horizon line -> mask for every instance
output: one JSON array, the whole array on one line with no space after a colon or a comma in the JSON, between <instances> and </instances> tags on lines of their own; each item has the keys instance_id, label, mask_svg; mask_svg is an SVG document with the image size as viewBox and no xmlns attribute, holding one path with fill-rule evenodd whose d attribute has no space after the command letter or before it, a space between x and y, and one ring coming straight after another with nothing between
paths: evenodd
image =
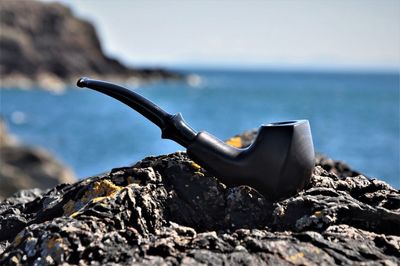
<instances>
[{"instance_id":1,"label":"horizon line","mask_svg":"<svg viewBox=\"0 0 400 266\"><path fill-rule=\"evenodd\" d=\"M257 63L240 63L218 62L179 62L175 61L167 62L144 62L126 63L127 66L135 68L155 68L178 69L182 70L182 68L195 69L226 70L245 70L252 71L250 70L259 71L288 71L311 72L358 72L379 73L396 74L400 75L400 66L388 66L358 65L332 64L284 64L286 63L279 64Z\"/></svg>"}]
</instances>

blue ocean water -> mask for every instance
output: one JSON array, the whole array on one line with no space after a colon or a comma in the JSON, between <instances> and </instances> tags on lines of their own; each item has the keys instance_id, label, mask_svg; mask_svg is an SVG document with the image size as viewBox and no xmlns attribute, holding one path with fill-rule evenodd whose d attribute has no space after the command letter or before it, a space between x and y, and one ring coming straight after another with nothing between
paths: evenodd
<instances>
[{"instance_id":1,"label":"blue ocean water","mask_svg":"<svg viewBox=\"0 0 400 266\"><path fill-rule=\"evenodd\" d=\"M137 92L147 97L171 113L180 112L195 130L205 130L221 138L226 139L242 131L255 128L264 123L297 119L308 119L311 125L316 151L326 154L332 158L345 161L352 167L370 177L378 177L398 188L400 187L400 131L399 127L400 117L399 74L295 72L259 71L240 71L192 70L201 80L194 79L191 86L184 82L152 83L133 89ZM6 121L10 130L26 143L44 147L51 151L70 166L81 178L97 174L117 167L129 165L146 156L173 152L183 148L168 140L161 140L159 129L132 110L109 97L89 90L68 90L60 95L38 90L27 91L17 90L1 90L1 114Z\"/></svg>"}]
</instances>

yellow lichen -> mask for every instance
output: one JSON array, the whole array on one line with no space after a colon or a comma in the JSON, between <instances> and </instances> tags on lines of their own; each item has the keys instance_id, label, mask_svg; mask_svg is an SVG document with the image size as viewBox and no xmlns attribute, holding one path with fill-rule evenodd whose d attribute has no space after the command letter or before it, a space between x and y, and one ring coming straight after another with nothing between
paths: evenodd
<instances>
[{"instance_id":1,"label":"yellow lichen","mask_svg":"<svg viewBox=\"0 0 400 266\"><path fill-rule=\"evenodd\" d=\"M319 248L313 248L309 251L311 251L318 254L321 252Z\"/></svg>"},{"instance_id":2,"label":"yellow lichen","mask_svg":"<svg viewBox=\"0 0 400 266\"><path fill-rule=\"evenodd\" d=\"M323 215L321 211L316 211L315 213L314 211L314 216L318 217L316 218L321 218Z\"/></svg>"},{"instance_id":3,"label":"yellow lichen","mask_svg":"<svg viewBox=\"0 0 400 266\"><path fill-rule=\"evenodd\" d=\"M290 261L294 263L299 263L299 259L300 260L304 257L304 253L303 252L299 252L293 255L288 258L289 260Z\"/></svg>"},{"instance_id":4,"label":"yellow lichen","mask_svg":"<svg viewBox=\"0 0 400 266\"><path fill-rule=\"evenodd\" d=\"M123 188L121 187L116 185L110 181L108 180L102 180L94 183L92 189L90 189L83 195L82 200L88 202L94 198L100 197L103 196L111 196Z\"/></svg>"},{"instance_id":5,"label":"yellow lichen","mask_svg":"<svg viewBox=\"0 0 400 266\"><path fill-rule=\"evenodd\" d=\"M197 170L201 169L201 166L195 163L196 162L191 162L191 166L195 169Z\"/></svg>"},{"instance_id":6,"label":"yellow lichen","mask_svg":"<svg viewBox=\"0 0 400 266\"><path fill-rule=\"evenodd\" d=\"M14 256L10 259L11 265L17 265L15 266L20 265L19 260L17 256Z\"/></svg>"},{"instance_id":7,"label":"yellow lichen","mask_svg":"<svg viewBox=\"0 0 400 266\"><path fill-rule=\"evenodd\" d=\"M101 196L103 197L99 197L92 199L92 202L95 203L107 198L106 196Z\"/></svg>"},{"instance_id":8,"label":"yellow lichen","mask_svg":"<svg viewBox=\"0 0 400 266\"><path fill-rule=\"evenodd\" d=\"M79 213L80 215L80 211L78 211L73 213L69 216L72 218L75 218Z\"/></svg>"},{"instance_id":9,"label":"yellow lichen","mask_svg":"<svg viewBox=\"0 0 400 266\"><path fill-rule=\"evenodd\" d=\"M204 176L204 174L198 171L197 171L194 173L200 176Z\"/></svg>"},{"instance_id":10,"label":"yellow lichen","mask_svg":"<svg viewBox=\"0 0 400 266\"><path fill-rule=\"evenodd\" d=\"M112 196L116 193L122 189L122 187L116 185L108 180L102 180L96 182L91 186L89 186L88 190L84 194L81 199L75 201L71 200L66 203L63 207L64 211L64 215L68 215L71 217L76 217L79 212L87 203L91 202L95 203Z\"/></svg>"},{"instance_id":11,"label":"yellow lichen","mask_svg":"<svg viewBox=\"0 0 400 266\"><path fill-rule=\"evenodd\" d=\"M227 144L237 148L241 148L242 146L242 141L240 137L235 137L231 138L227 141L226 142Z\"/></svg>"}]
</instances>

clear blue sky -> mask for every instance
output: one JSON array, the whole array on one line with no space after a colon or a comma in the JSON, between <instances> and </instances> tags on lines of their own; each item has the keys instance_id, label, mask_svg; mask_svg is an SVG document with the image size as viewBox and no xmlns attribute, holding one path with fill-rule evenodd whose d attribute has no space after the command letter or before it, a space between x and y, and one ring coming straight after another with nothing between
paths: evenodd
<instances>
[{"instance_id":1,"label":"clear blue sky","mask_svg":"<svg viewBox=\"0 0 400 266\"><path fill-rule=\"evenodd\" d=\"M370 1L209 1L141 1L115 0L111 1L81 0L61 0L70 6L78 16L84 17L96 24L105 51L131 64L148 65L201 64L257 66L304 67L320 67L395 69L400 69L400 0Z\"/></svg>"}]
</instances>

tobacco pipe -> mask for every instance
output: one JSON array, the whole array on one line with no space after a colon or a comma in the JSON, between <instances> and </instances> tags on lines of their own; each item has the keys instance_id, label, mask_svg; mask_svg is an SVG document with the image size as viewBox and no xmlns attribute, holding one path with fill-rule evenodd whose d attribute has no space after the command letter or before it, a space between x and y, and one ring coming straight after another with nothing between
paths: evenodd
<instances>
[{"instance_id":1,"label":"tobacco pipe","mask_svg":"<svg viewBox=\"0 0 400 266\"><path fill-rule=\"evenodd\" d=\"M312 138L309 124L307 120L299 120L266 124L259 128L257 137L247 149L241 149L230 146L207 132L197 132L186 123L180 113L172 115L166 112L150 101L138 94L123 87L107 82L85 78L80 78L76 86L89 88L110 96L124 103L144 116L159 127L162 133L162 138L173 140L186 148L189 157L215 176L228 186L248 185L255 189L269 199L275 200L291 196L308 184L314 167L314 152Z\"/></svg>"}]
</instances>

